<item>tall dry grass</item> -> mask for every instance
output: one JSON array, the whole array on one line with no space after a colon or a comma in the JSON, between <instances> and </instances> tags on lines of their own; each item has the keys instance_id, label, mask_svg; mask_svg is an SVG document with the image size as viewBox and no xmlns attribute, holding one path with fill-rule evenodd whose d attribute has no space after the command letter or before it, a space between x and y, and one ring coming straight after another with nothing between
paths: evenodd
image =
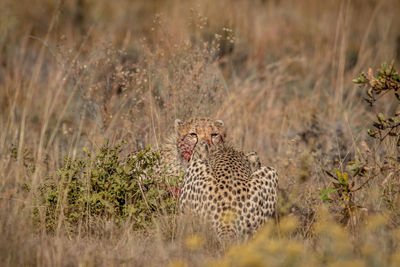
<instances>
[{"instance_id":1,"label":"tall dry grass","mask_svg":"<svg viewBox=\"0 0 400 267\"><path fill-rule=\"evenodd\" d=\"M0 2L0 237L0 260L3 266L35 265L46 266L89 265L161 265L172 264L204 265L224 255L206 228L178 215L163 216L155 214L156 223L144 231L134 231L129 223L119 226L104 221L97 233L72 235L62 229L50 234L45 231L45 226L32 223L32 213L37 204L38 188L45 177L54 177L65 156L74 158L82 154L83 146L94 152L107 138L112 143L123 139L128 141L127 154L140 149L146 144L160 145L171 130L175 118L187 119L196 116L207 116L223 120L229 129L229 136L239 148L257 151L263 163L278 168L280 196L275 228L241 249L250 255L248 264L264 259L251 252L261 246L273 255L274 249L281 255L296 255L306 262L329 263L349 258L359 263L377 262L395 265L399 251L398 227L399 223L398 173L380 175L356 194L356 204L361 207L348 221L344 220L339 200L330 205L330 213L337 217L340 226L330 222L335 232L322 229L320 211L324 204L319 197L319 191L330 186L330 180L322 169L343 170L347 162L373 153L375 162L384 164L386 154L399 155L393 143L377 144L368 138L366 130L376 112L390 112L399 107L388 99L384 105L369 108L362 101L362 93L351 81L359 72L394 59L397 65L400 59L400 3L394 0L372 1L321 1L315 0L293 1L134 1L120 0L111 2L82 0L72 1L7 1ZM383 251L375 258L363 250L381 247L362 247L365 238L368 244L382 244ZM356 230L377 221L367 218L380 213L386 221L379 221L372 232ZM341 239L329 242L337 234L353 246L343 245ZM298 218L294 227L285 219L292 216ZM273 264L288 265L297 263L284 262L274 259ZM391 197L392 209L385 204L387 196ZM340 255L335 252L335 246L346 251ZM384 183L393 185L389 195ZM319 235L326 230L328 238ZM32 187L27 192L25 183Z\"/></svg>"}]
</instances>

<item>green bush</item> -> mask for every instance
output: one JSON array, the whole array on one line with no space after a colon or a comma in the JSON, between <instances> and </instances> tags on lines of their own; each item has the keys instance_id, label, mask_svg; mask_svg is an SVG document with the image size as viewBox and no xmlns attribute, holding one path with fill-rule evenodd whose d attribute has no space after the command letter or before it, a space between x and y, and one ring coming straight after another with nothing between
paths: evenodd
<instances>
[{"instance_id":1,"label":"green bush","mask_svg":"<svg viewBox=\"0 0 400 267\"><path fill-rule=\"evenodd\" d=\"M154 175L154 168L158 161L159 155L148 147L144 150L128 156L122 156L122 145L109 146L107 141L95 155L86 150L83 158L65 158L65 163L63 167L57 170L56 177L48 179L40 187L42 207L45 206L44 219L47 230L53 231L61 224L65 224L70 232L75 232L82 227L88 231L98 220L113 221L119 225L122 221L130 220L136 228L142 228L150 224L155 215L162 213L170 213L175 211L177 186L179 182L179 177L163 177Z\"/></svg>"},{"instance_id":2,"label":"green bush","mask_svg":"<svg viewBox=\"0 0 400 267\"><path fill-rule=\"evenodd\" d=\"M400 76L398 72L394 67L394 63L388 65L384 62L381 68L377 70L375 76L370 68L367 74L361 73L353 82L363 87L367 88L366 92L367 96L363 99L366 101L372 106L379 100L379 96L393 91L396 101L400 101L400 97L399 93L400 87ZM369 129L368 134L374 138L378 138L381 142L388 136L397 139L397 146L400 146L400 111L396 111L395 114L387 118L383 113L376 114L377 120L373 122L374 129Z\"/></svg>"},{"instance_id":3,"label":"green bush","mask_svg":"<svg viewBox=\"0 0 400 267\"><path fill-rule=\"evenodd\" d=\"M371 122L373 128L367 131L369 137L377 140L371 149L368 147L367 143L363 142L364 149L357 149L357 154L344 166L338 166L336 170L331 171L325 170L324 171L330 179L330 183L329 188L325 188L319 192L320 198L328 205L334 203L342 218L341 221L348 224L351 218L356 216L357 210L364 209L360 202L360 197L357 201L356 194L361 195L362 191L374 182L378 185L381 197L385 206L381 207L387 208L392 216L393 221L400 222L400 211L399 207L400 199L398 195L399 191L400 160L398 147L400 146L400 110L396 110L393 114L389 114L375 113L377 120ZM371 106L376 106L377 104L390 106L394 103L400 104L400 97L399 93L400 85L400 77L398 72L394 67L394 63L389 64L383 63L380 69L374 71L370 68L367 73L362 72L352 81L365 90L365 95L364 100ZM382 99L383 94L391 94L393 97Z\"/></svg>"}]
</instances>

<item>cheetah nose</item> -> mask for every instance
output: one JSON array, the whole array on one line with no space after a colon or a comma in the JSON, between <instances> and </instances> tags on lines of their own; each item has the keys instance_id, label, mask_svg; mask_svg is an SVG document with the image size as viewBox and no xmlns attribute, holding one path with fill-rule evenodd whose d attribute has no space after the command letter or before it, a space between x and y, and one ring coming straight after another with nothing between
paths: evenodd
<instances>
[{"instance_id":1,"label":"cheetah nose","mask_svg":"<svg viewBox=\"0 0 400 267\"><path fill-rule=\"evenodd\" d=\"M203 145L208 145L208 141L204 139L200 141L200 144Z\"/></svg>"},{"instance_id":2,"label":"cheetah nose","mask_svg":"<svg viewBox=\"0 0 400 267\"><path fill-rule=\"evenodd\" d=\"M209 140L205 138L203 139L201 139L200 144L203 145L207 145L209 148L211 145L211 144L210 140Z\"/></svg>"}]
</instances>

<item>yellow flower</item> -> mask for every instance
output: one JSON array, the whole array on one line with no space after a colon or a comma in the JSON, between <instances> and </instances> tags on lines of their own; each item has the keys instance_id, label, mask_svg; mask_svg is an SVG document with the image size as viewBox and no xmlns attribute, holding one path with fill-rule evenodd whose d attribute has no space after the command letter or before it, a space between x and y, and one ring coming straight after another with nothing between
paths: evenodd
<instances>
[{"instance_id":1,"label":"yellow flower","mask_svg":"<svg viewBox=\"0 0 400 267\"><path fill-rule=\"evenodd\" d=\"M185 267L189 265L184 261L179 259L178 259L176 260L174 260L167 266L172 267Z\"/></svg>"},{"instance_id":2,"label":"yellow flower","mask_svg":"<svg viewBox=\"0 0 400 267\"><path fill-rule=\"evenodd\" d=\"M188 249L194 250L199 248L203 246L205 241L204 238L198 235L191 235L193 236L189 236L185 241L185 244Z\"/></svg>"}]
</instances>

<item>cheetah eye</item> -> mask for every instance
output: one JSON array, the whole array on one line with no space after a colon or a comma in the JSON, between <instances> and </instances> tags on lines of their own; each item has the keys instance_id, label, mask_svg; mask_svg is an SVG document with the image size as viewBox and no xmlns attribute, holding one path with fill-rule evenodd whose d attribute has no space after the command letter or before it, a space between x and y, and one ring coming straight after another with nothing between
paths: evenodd
<instances>
[{"instance_id":1,"label":"cheetah eye","mask_svg":"<svg viewBox=\"0 0 400 267\"><path fill-rule=\"evenodd\" d=\"M197 134L193 132L189 134L189 135L193 137L197 137Z\"/></svg>"},{"instance_id":2,"label":"cheetah eye","mask_svg":"<svg viewBox=\"0 0 400 267\"><path fill-rule=\"evenodd\" d=\"M211 137L214 137L212 138L219 136L219 133L213 133L212 132Z\"/></svg>"}]
</instances>

